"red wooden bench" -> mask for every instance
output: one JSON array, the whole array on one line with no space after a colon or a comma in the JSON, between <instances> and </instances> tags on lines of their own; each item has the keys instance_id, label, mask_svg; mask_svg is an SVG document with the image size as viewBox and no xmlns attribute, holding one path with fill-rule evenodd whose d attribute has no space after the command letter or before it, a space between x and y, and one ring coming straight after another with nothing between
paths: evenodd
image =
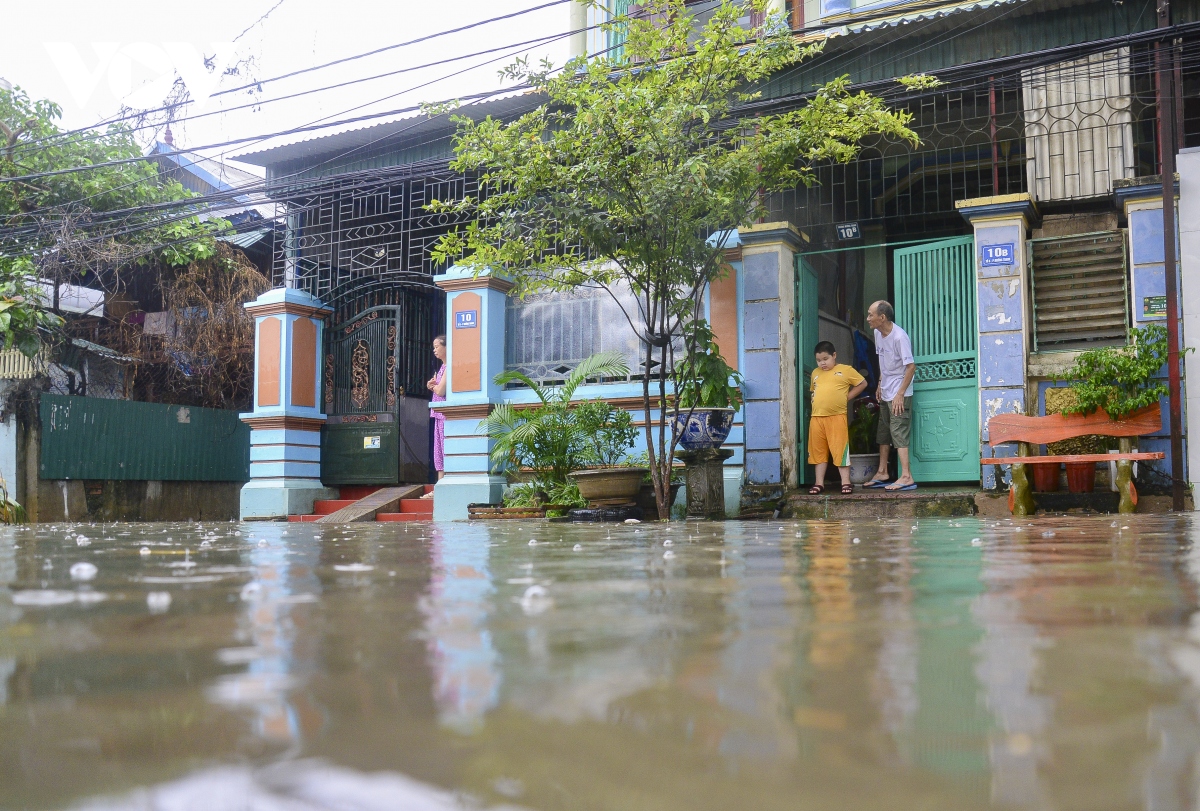
<instances>
[{"instance_id":1,"label":"red wooden bench","mask_svg":"<svg viewBox=\"0 0 1200 811\"><path fill-rule=\"evenodd\" d=\"M1099 410L1090 414L1056 414L1039 417L1011 414L996 415L988 421L989 444L993 446L1014 441L1018 443L1018 456L983 459L982 465L1012 464L1012 482L1009 493L1009 507L1013 515L1033 515L1035 508L1026 468L1030 464L1057 464L1067 462L1102 462L1117 461L1117 486L1120 497L1119 512L1132 513L1137 502L1137 493L1132 478L1132 462L1138 460L1160 460L1166 455L1161 452L1133 452L1131 438L1153 433L1161 429L1161 413L1159 404L1129 414L1120 420L1113 420L1104 412ZM1119 438L1119 454L1080 454L1056 456L1040 456L1031 454L1031 446L1075 438L1089 435L1111 436Z\"/></svg>"}]
</instances>

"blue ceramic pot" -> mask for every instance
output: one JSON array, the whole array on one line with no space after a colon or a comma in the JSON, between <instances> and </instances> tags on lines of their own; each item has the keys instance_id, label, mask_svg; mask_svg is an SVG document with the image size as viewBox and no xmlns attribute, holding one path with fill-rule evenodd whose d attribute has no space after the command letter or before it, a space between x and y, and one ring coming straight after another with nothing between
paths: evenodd
<instances>
[{"instance_id":1,"label":"blue ceramic pot","mask_svg":"<svg viewBox=\"0 0 1200 811\"><path fill-rule=\"evenodd\" d=\"M688 411L677 411L672 414L674 431L679 438L679 445L682 449L692 451L719 447L726 441L733 424L735 412L733 408L703 408L697 407L688 415Z\"/></svg>"}]
</instances>

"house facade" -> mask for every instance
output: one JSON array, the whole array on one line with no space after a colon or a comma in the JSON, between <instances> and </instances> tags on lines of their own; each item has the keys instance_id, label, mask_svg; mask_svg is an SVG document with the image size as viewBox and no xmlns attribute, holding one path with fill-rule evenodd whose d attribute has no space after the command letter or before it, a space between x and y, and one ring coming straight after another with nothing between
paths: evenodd
<instances>
[{"instance_id":1,"label":"house facade","mask_svg":"<svg viewBox=\"0 0 1200 811\"><path fill-rule=\"evenodd\" d=\"M1142 3L1023 0L857 7L825 0L785 6L798 37L824 43L823 53L767 81L750 110L777 111L803 105L815 86L841 76L909 111L921 143L867 142L853 163L817 167L817 183L771 197L771 216L726 243L729 273L710 289L706 309L723 352L746 378L745 401L728 444L735 452L725 467L729 510L805 482L806 380L817 340L833 340L841 358L869 365L872 350L864 312L874 299L892 300L918 356L912 466L918 481L976 483L986 489L1004 487L1005 470L982 469L989 417L1002 412L1045 413L1047 392L1082 349L1125 343L1129 328L1165 318L1156 45L1154 8ZM612 316L613 301L586 291L514 299L506 279L433 265L428 248L456 222L424 210L424 203L473 193L473 180L448 170L452 131L442 119L412 117L239 157L265 167L285 231L275 243L271 292L250 306L259 323L255 408L243 418L252 426L251 482L243 492L243 516L266 517L306 511L333 487L429 480L428 378L433 373L430 339L441 332L449 337L446 474L435 490L435 518L465 518L468 503L497 501L505 482L488 469L489 442L475 427L494 403L529 401L531 392L496 387L493 376L509 368L552 382L595 351L618 350L630 357L631 378L588 386L582 394L640 410L638 340ZM1200 76L1190 55L1200 39L1200 2L1171 7L1180 185L1181 275L1185 346L1197 292L1200 252L1189 247L1197 226L1193 148L1200 147ZM514 116L539 104L537 98L513 93L462 107L468 115ZM916 93L902 89L894 78L917 73L935 74L942 85ZM1145 485L1167 482L1171 459L1142 471ZM1170 452L1166 426L1141 447ZM1200 371L1184 370L1187 389L1200 397ZM589 52L620 43L588 41Z\"/></svg>"}]
</instances>

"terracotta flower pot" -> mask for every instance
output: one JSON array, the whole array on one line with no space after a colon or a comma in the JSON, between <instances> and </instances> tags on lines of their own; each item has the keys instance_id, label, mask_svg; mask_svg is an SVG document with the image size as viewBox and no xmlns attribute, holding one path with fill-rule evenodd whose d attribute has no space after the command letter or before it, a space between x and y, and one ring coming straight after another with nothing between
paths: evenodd
<instances>
[{"instance_id":1,"label":"terracotta flower pot","mask_svg":"<svg viewBox=\"0 0 1200 811\"><path fill-rule=\"evenodd\" d=\"M1033 472L1033 489L1038 492L1056 492L1059 488L1060 465L1037 464L1027 466Z\"/></svg>"},{"instance_id":2,"label":"terracotta flower pot","mask_svg":"<svg viewBox=\"0 0 1200 811\"><path fill-rule=\"evenodd\" d=\"M1083 462L1081 463L1066 463L1066 469L1068 488L1070 493L1089 493L1094 491L1095 481L1095 463Z\"/></svg>"}]
</instances>

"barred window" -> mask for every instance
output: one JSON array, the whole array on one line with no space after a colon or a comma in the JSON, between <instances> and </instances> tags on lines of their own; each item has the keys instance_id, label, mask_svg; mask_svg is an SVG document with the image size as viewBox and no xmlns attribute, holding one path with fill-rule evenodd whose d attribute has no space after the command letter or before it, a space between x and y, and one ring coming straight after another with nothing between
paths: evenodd
<instances>
[{"instance_id":1,"label":"barred window","mask_svg":"<svg viewBox=\"0 0 1200 811\"><path fill-rule=\"evenodd\" d=\"M1128 332L1128 298L1124 235L1122 231L1097 232L1031 240L1030 246L1034 323L1034 351L1089 349L1096 346L1125 344Z\"/></svg>"}]
</instances>

